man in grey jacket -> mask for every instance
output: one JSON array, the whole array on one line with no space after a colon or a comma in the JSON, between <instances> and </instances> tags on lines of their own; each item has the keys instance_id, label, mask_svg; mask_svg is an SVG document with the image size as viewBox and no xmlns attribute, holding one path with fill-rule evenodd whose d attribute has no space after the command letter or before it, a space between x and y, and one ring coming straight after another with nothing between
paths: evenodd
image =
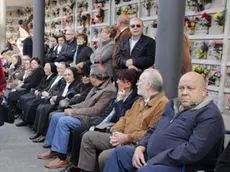
<instances>
[{"instance_id":1,"label":"man in grey jacket","mask_svg":"<svg viewBox=\"0 0 230 172\"><path fill-rule=\"evenodd\" d=\"M71 106L71 108L63 110L65 112L59 112L55 113L52 117L46 137L46 143L49 143L51 146L51 150L43 154L39 154L38 157L40 159L47 159L58 156L54 161L49 162L45 164L45 167L50 168L57 168L66 166L68 163L67 157L68 151L68 144L69 140L70 130L77 127L81 127L85 125L87 118L93 116L97 116L103 113L105 109L112 99L112 96L115 92L115 88L112 83L108 75L104 70L99 64L91 65L90 78L91 82L94 87L91 90L84 101L78 104Z\"/></svg>"}]
</instances>

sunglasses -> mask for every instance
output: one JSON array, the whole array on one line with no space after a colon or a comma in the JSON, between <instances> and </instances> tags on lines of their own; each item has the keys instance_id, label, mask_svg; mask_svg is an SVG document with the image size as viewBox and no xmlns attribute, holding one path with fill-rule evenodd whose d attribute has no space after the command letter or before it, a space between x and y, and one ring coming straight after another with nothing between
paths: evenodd
<instances>
[{"instance_id":1,"label":"sunglasses","mask_svg":"<svg viewBox=\"0 0 230 172\"><path fill-rule=\"evenodd\" d=\"M140 28L142 26L140 24L136 24L135 26L134 24L129 26L132 28L136 28L134 27Z\"/></svg>"}]
</instances>

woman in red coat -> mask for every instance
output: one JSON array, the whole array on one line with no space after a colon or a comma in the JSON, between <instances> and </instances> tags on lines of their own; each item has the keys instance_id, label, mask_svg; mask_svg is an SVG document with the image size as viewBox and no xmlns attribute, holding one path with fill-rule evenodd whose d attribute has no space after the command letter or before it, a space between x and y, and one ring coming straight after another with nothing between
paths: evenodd
<instances>
[{"instance_id":1,"label":"woman in red coat","mask_svg":"<svg viewBox=\"0 0 230 172\"><path fill-rule=\"evenodd\" d=\"M6 84L6 82L3 69L2 62L0 59L0 97L5 96ZM0 109L0 125L1 127L4 123L3 114L1 107Z\"/></svg>"}]
</instances>

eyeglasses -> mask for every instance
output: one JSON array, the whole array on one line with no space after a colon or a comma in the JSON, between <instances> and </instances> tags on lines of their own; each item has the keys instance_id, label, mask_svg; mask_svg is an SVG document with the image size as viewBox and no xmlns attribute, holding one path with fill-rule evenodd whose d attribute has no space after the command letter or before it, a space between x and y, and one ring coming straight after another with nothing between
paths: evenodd
<instances>
[{"instance_id":1,"label":"eyeglasses","mask_svg":"<svg viewBox=\"0 0 230 172\"><path fill-rule=\"evenodd\" d=\"M133 24L129 26L132 28L136 28L134 27L140 28L142 26L140 24L136 24L136 25Z\"/></svg>"}]
</instances>

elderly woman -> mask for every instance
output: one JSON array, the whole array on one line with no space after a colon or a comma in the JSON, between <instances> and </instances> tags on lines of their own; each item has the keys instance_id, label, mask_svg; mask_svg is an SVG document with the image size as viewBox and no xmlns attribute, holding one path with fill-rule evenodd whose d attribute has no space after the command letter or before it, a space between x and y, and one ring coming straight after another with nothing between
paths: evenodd
<instances>
[{"instance_id":1,"label":"elderly woman","mask_svg":"<svg viewBox=\"0 0 230 172\"><path fill-rule=\"evenodd\" d=\"M43 142L45 139L46 132L48 128L49 122L49 113L50 113L56 109L57 109L59 102L67 97L70 99L76 94L75 90L78 86L79 83L78 76L76 69L72 67L65 69L65 73L64 77L65 81L62 84L59 89L59 91L56 95L52 96L49 100L49 102L45 103L39 105L36 112L36 115L33 127L34 131L35 129L36 134L29 138L35 143Z\"/></svg>"},{"instance_id":2,"label":"elderly woman","mask_svg":"<svg viewBox=\"0 0 230 172\"><path fill-rule=\"evenodd\" d=\"M30 64L31 62L31 66L32 70L31 73L27 76L25 76L26 74L26 70L24 76L24 80L20 82L16 88L16 90L11 90L13 91L9 93L8 100L8 104L9 104L11 109L14 109L14 114L16 111L16 106L17 102L21 96L25 94L30 92L30 89L35 88L36 88L43 78L44 77L44 73L43 69L40 65L40 61L39 58L32 58Z\"/></svg>"},{"instance_id":3,"label":"elderly woman","mask_svg":"<svg viewBox=\"0 0 230 172\"><path fill-rule=\"evenodd\" d=\"M48 88L50 84L56 75L57 73L56 66L52 63L46 63L44 69L45 74L46 76L38 86L39 87L36 87L34 92L31 92L27 94L21 96L18 103L18 107L22 110L22 122L17 123L16 126L23 126L26 124L33 124L34 118L34 114L36 113L36 109L38 105L42 103L45 100L41 98L42 91ZM34 111L30 111L28 110L33 110L31 109L35 109Z\"/></svg>"},{"instance_id":4,"label":"elderly woman","mask_svg":"<svg viewBox=\"0 0 230 172\"><path fill-rule=\"evenodd\" d=\"M113 78L114 76L114 71L112 67L112 56L114 48L115 43L114 40L115 37L117 32L116 28L113 26L107 26L103 28L100 34L101 44L96 50L90 57L91 63L94 64L98 63L102 65L105 69L105 72L108 73L109 76Z\"/></svg>"},{"instance_id":5,"label":"elderly woman","mask_svg":"<svg viewBox=\"0 0 230 172\"><path fill-rule=\"evenodd\" d=\"M93 52L93 51L88 45L87 47L88 39L87 35L83 33L80 33L76 36L77 40L77 46L76 51L74 55L73 63L70 64L71 67L75 67L78 71L81 74L84 67L89 68L90 64L91 66L90 57Z\"/></svg>"}]
</instances>

